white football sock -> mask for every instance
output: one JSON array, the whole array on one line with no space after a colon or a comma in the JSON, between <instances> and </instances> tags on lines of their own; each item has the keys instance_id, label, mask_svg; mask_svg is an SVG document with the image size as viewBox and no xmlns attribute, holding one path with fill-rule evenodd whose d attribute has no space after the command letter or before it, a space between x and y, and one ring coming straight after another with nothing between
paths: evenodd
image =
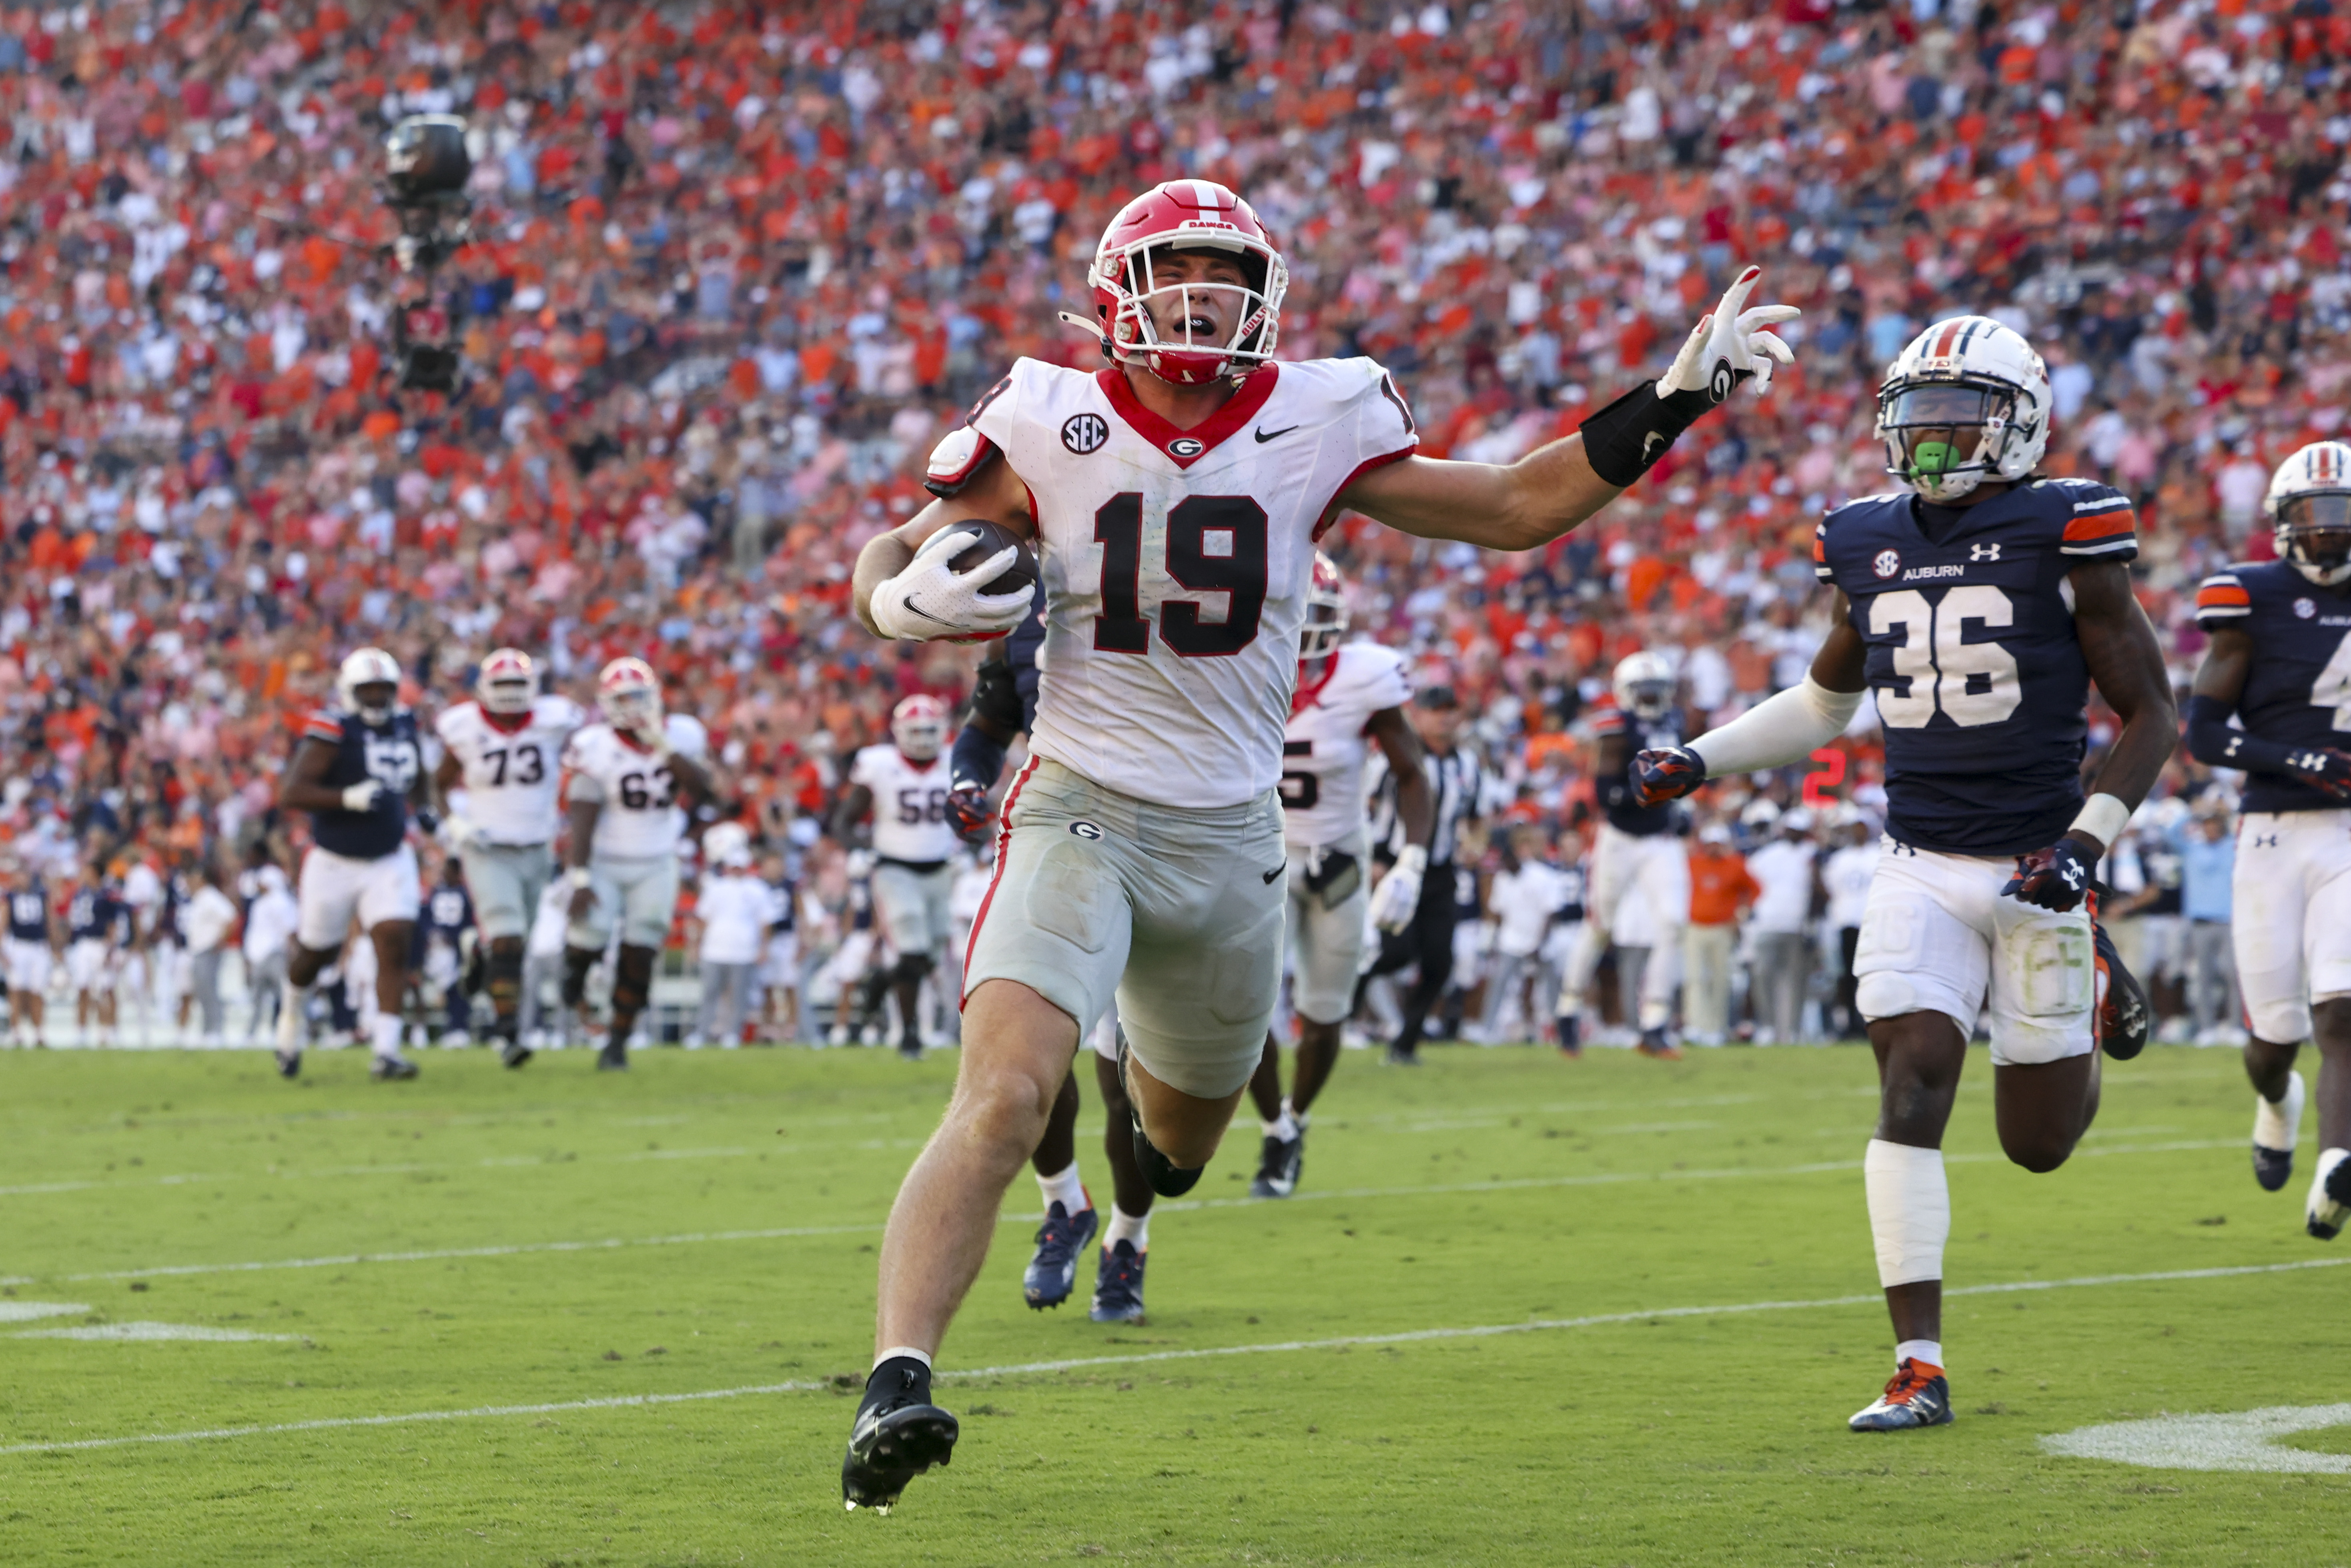
<instances>
[{"instance_id":1,"label":"white football sock","mask_svg":"<svg viewBox=\"0 0 2351 1568\"><path fill-rule=\"evenodd\" d=\"M1262 1123L1265 1135L1285 1142L1293 1141L1299 1136L1300 1125L1286 1099L1282 1103L1280 1115L1276 1120Z\"/></svg>"},{"instance_id":2,"label":"white football sock","mask_svg":"<svg viewBox=\"0 0 2351 1568\"><path fill-rule=\"evenodd\" d=\"M1048 1212L1054 1202L1061 1202L1069 1215L1074 1216L1092 1206L1080 1179L1079 1166L1074 1161L1065 1169L1050 1176L1040 1175L1037 1178Z\"/></svg>"},{"instance_id":3,"label":"white football sock","mask_svg":"<svg viewBox=\"0 0 2351 1568\"><path fill-rule=\"evenodd\" d=\"M1943 1353L1939 1341L1908 1340L1898 1343L1895 1352L1897 1364L1905 1360L1938 1369L1944 1368Z\"/></svg>"},{"instance_id":4,"label":"white football sock","mask_svg":"<svg viewBox=\"0 0 2351 1568\"><path fill-rule=\"evenodd\" d=\"M2306 1103L2306 1086L2299 1071L2290 1071L2283 1099L2274 1103L2258 1095L2252 1140L2259 1147L2277 1152L2292 1152L2297 1145L2299 1122Z\"/></svg>"},{"instance_id":5,"label":"white football sock","mask_svg":"<svg viewBox=\"0 0 2351 1568\"><path fill-rule=\"evenodd\" d=\"M1140 1217L1129 1215L1114 1202L1113 1213L1102 1243L1106 1252L1122 1240L1129 1242L1138 1253L1147 1250L1149 1212Z\"/></svg>"},{"instance_id":6,"label":"white football sock","mask_svg":"<svg viewBox=\"0 0 2351 1568\"><path fill-rule=\"evenodd\" d=\"M1948 1186L1941 1151L1870 1139L1864 1164L1866 1196L1882 1287L1942 1279L1943 1253L1950 1225Z\"/></svg>"},{"instance_id":7,"label":"white football sock","mask_svg":"<svg viewBox=\"0 0 2351 1568\"><path fill-rule=\"evenodd\" d=\"M277 1050L281 1054L289 1053L298 1046L304 1037L308 1002L315 988L309 985L298 985L288 978L282 983L281 1005L277 1021Z\"/></svg>"},{"instance_id":8,"label":"white football sock","mask_svg":"<svg viewBox=\"0 0 2351 1568\"><path fill-rule=\"evenodd\" d=\"M377 1057L391 1060L399 1060L402 1021L398 1015L379 1012L369 1020L372 1053Z\"/></svg>"},{"instance_id":9,"label":"white football sock","mask_svg":"<svg viewBox=\"0 0 2351 1568\"><path fill-rule=\"evenodd\" d=\"M882 1350L875 1357L873 1365L876 1369L885 1361L900 1358L910 1358L919 1361L926 1370L932 1368L933 1361L931 1354L914 1347L907 1346L895 1346Z\"/></svg>"}]
</instances>

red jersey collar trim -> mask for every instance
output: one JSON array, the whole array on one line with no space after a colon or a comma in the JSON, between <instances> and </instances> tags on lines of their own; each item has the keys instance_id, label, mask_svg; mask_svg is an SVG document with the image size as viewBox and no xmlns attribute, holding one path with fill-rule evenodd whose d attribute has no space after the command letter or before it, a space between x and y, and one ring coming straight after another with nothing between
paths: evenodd
<instances>
[{"instance_id":1,"label":"red jersey collar trim","mask_svg":"<svg viewBox=\"0 0 2351 1568\"><path fill-rule=\"evenodd\" d=\"M1335 675L1340 662L1335 649L1331 654L1324 656L1325 668L1321 676L1310 685L1302 684L1294 688L1290 710L1293 716L1314 706ZM1302 660L1301 666L1302 674L1304 664Z\"/></svg>"},{"instance_id":2,"label":"red jersey collar trim","mask_svg":"<svg viewBox=\"0 0 2351 1568\"><path fill-rule=\"evenodd\" d=\"M1268 362L1244 378L1235 394L1201 423L1187 430L1178 428L1142 404L1123 370L1106 366L1095 377L1115 413L1127 424L1182 468L1187 468L1251 421L1273 392L1279 377L1279 362Z\"/></svg>"},{"instance_id":3,"label":"red jersey collar trim","mask_svg":"<svg viewBox=\"0 0 2351 1568\"><path fill-rule=\"evenodd\" d=\"M497 713L477 703L477 708L486 724L494 730L506 735L517 734L528 727L534 716L534 709L528 708L518 713L507 714Z\"/></svg>"}]
</instances>

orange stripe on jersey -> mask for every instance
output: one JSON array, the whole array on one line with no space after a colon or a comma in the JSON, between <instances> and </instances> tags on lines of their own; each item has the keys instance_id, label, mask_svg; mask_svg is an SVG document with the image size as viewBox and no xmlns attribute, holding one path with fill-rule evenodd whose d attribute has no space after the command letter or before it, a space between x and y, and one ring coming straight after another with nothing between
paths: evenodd
<instances>
[{"instance_id":1,"label":"orange stripe on jersey","mask_svg":"<svg viewBox=\"0 0 2351 1568\"><path fill-rule=\"evenodd\" d=\"M2222 607L2250 608L2250 595L2241 585L2225 583L2206 584L2199 589L2197 600L2198 609Z\"/></svg>"},{"instance_id":2,"label":"orange stripe on jersey","mask_svg":"<svg viewBox=\"0 0 2351 1568\"><path fill-rule=\"evenodd\" d=\"M2136 528L2135 510L2126 507L2109 511L2076 517L2067 524L2063 536L2064 543L2077 543L2111 538L2133 532Z\"/></svg>"},{"instance_id":3,"label":"orange stripe on jersey","mask_svg":"<svg viewBox=\"0 0 2351 1568\"><path fill-rule=\"evenodd\" d=\"M1816 533L1813 544L1813 559L1817 564L1825 563L1825 539Z\"/></svg>"},{"instance_id":4,"label":"orange stripe on jersey","mask_svg":"<svg viewBox=\"0 0 2351 1568\"><path fill-rule=\"evenodd\" d=\"M329 741L339 741L342 733L340 723L331 716L322 713L313 713L306 717L303 727L307 736Z\"/></svg>"}]
</instances>

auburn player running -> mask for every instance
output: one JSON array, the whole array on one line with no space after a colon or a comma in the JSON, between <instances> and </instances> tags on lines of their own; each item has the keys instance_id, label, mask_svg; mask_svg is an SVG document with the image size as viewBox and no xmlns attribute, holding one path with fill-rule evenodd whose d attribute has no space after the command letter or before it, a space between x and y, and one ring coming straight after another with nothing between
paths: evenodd
<instances>
[{"instance_id":1,"label":"auburn player running","mask_svg":"<svg viewBox=\"0 0 2351 1568\"><path fill-rule=\"evenodd\" d=\"M836 839L848 843L854 825L872 816L871 839L875 862L871 883L876 915L896 957L887 977L900 1006L901 1057L918 1061L924 1052L918 1013L922 981L940 965L950 939L948 900L958 831L947 814L951 768L941 761L949 727L946 706L938 698L920 694L904 698L892 712L891 742L862 747L852 761L848 789L832 823Z\"/></svg>"},{"instance_id":2,"label":"auburn player running","mask_svg":"<svg viewBox=\"0 0 2351 1568\"><path fill-rule=\"evenodd\" d=\"M1423 761L1424 747L1403 710L1413 693L1402 655L1373 642L1343 643L1349 622L1343 580L1332 559L1318 551L1314 557L1291 711L1285 729L1280 784L1287 872L1285 945L1300 1029L1290 1096L1280 1093L1279 1047L1270 1031L1249 1092L1264 1126L1259 1167L1250 1187L1253 1197L1287 1197L1300 1180L1308 1111L1337 1061L1366 940L1366 915L1380 931L1402 931L1417 911L1435 816L1435 798ZM1396 782L1396 810L1406 841L1377 887L1367 887L1366 741L1377 743Z\"/></svg>"},{"instance_id":3,"label":"auburn player running","mask_svg":"<svg viewBox=\"0 0 2351 1568\"><path fill-rule=\"evenodd\" d=\"M434 727L446 749L433 781L448 808L443 832L462 861L484 953L484 988L490 998L502 1062L519 1068L533 1055L518 1038L526 937L553 870L552 846L560 824L560 760L571 736L586 723L585 712L568 696L539 693L538 670L528 653L511 647L496 649L484 660L476 675L475 700L454 706L440 716Z\"/></svg>"},{"instance_id":4,"label":"auburn player running","mask_svg":"<svg viewBox=\"0 0 2351 1568\"><path fill-rule=\"evenodd\" d=\"M1935 1426L1953 1419L1938 1335L1949 1204L1940 1146L1973 1026L1988 1011L1998 1134L2011 1161L2041 1174L2064 1163L2098 1107L2100 1035L2110 1055L2134 1056L2145 1042L2145 1001L2094 925L2091 873L2171 755L2178 724L2161 653L2125 569L2137 551L2127 498L2091 481L2031 477L2048 441L2050 392L2042 360L2018 333L1984 317L1966 317L1932 325L1894 361L1878 395L1878 430L1908 491L1858 499L1831 511L1817 530L1816 573L1837 589L1837 618L1805 681L1685 747L1642 752L1634 765L1644 804L1685 795L1707 778L1794 764L1841 732L1870 691L1885 727L1888 805L1885 851L1868 895L1854 970L1881 1076L1881 1112L1864 1166L1871 1227L1896 1337L1897 1370L1883 1396L1850 1419L1855 1431ZM2124 722L2086 802L2080 779L2090 682Z\"/></svg>"},{"instance_id":5,"label":"auburn player running","mask_svg":"<svg viewBox=\"0 0 2351 1568\"><path fill-rule=\"evenodd\" d=\"M689 813L711 796L705 728L690 716L664 714L659 682L644 660L626 656L609 662L598 677L598 699L605 719L575 732L563 755L569 828L567 876L570 891L561 997L575 1017L583 1009L588 974L618 931L608 1038L596 1064L599 1070L627 1070L627 1042L650 996L655 964L668 933L679 890L678 846L688 828Z\"/></svg>"},{"instance_id":6,"label":"auburn player running","mask_svg":"<svg viewBox=\"0 0 2351 1568\"><path fill-rule=\"evenodd\" d=\"M2333 1239L2351 1212L2351 444L2324 441L2294 453L2276 471L2267 495L2279 559L2231 567L2200 586L2197 618L2212 638L2189 701L2188 745L2199 762L2246 771L2234 874L2232 942L2251 1033L2243 1061L2258 1094L2252 1155L2259 1185L2274 1192L2289 1182L2306 1090L2294 1065L2302 1041L2314 1037L2319 1051L2319 1159L2305 1205L2305 1227L2314 1238Z\"/></svg>"},{"instance_id":7,"label":"auburn player running","mask_svg":"<svg viewBox=\"0 0 2351 1568\"><path fill-rule=\"evenodd\" d=\"M1205 180L1176 180L1137 196L1112 220L1089 272L1096 318L1081 323L1111 362L1097 374L1021 359L934 455L935 479L953 494L862 549L852 582L856 613L885 638L987 637L1016 627L1036 591L988 592L1013 551L956 570L969 536L947 526L975 514L1040 539L1047 629L1031 756L1008 799L993 887L972 936L958 1090L901 1191L882 1250L876 1362L843 1464L847 1503L889 1506L911 1477L948 1458L958 1428L929 1398L930 1359L986 1254L1004 1188L1034 1150L1084 1029L1117 1001L1139 1161L1161 1194L1186 1191L1214 1152L1258 1062L1277 996L1285 859L1276 789L1316 534L1347 507L1410 533L1503 549L1539 548L1602 507L1741 380L1792 355L1762 328L1796 312L1743 305L1759 274L1747 269L1657 382L1645 384L1510 467L1418 459L1410 412L1386 372L1370 360L1274 361L1287 265L1251 210L1229 191Z\"/></svg>"},{"instance_id":8,"label":"auburn player running","mask_svg":"<svg viewBox=\"0 0 2351 1568\"><path fill-rule=\"evenodd\" d=\"M397 706L400 666L389 653L363 647L346 656L338 674L338 707L312 715L281 779L277 802L284 809L311 813L314 842L304 857L298 882L299 920L287 967L277 1042L277 1069L286 1079L297 1077L307 1036L308 996L319 975L340 956L355 916L374 951L378 1011L371 1019L371 1078L412 1080L419 1070L400 1054L402 1009L421 891L419 866L407 832L411 807L422 805L423 757L413 713Z\"/></svg>"}]
</instances>

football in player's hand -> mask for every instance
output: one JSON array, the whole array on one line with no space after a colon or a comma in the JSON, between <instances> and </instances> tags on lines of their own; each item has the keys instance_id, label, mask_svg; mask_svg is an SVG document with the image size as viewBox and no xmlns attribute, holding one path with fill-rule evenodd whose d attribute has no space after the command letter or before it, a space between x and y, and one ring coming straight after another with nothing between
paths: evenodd
<instances>
[{"instance_id":1,"label":"football in player's hand","mask_svg":"<svg viewBox=\"0 0 2351 1568\"><path fill-rule=\"evenodd\" d=\"M1017 550L1016 558L995 577L977 590L988 597L1019 592L1040 580L1038 560L1031 543L997 522L981 518L968 518L949 525L946 532L967 534L972 541L951 556L949 564L957 573L974 570L1008 548Z\"/></svg>"}]
</instances>

